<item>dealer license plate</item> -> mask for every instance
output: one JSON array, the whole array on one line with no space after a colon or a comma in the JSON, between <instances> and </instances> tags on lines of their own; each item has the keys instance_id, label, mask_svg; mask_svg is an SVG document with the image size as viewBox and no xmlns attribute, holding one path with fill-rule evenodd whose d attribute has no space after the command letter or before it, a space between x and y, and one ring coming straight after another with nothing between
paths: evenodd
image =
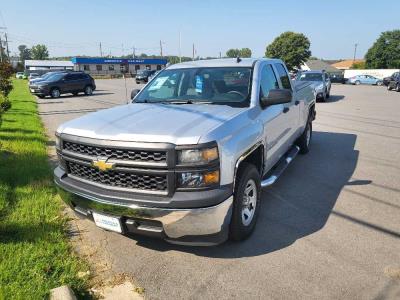
<instances>
[{"instance_id":1,"label":"dealer license plate","mask_svg":"<svg viewBox=\"0 0 400 300\"><path fill-rule=\"evenodd\" d=\"M104 215L93 212L92 214L96 225L99 227L112 231L119 232L117 233L122 233L122 229L121 226L120 221L118 218Z\"/></svg>"}]
</instances>

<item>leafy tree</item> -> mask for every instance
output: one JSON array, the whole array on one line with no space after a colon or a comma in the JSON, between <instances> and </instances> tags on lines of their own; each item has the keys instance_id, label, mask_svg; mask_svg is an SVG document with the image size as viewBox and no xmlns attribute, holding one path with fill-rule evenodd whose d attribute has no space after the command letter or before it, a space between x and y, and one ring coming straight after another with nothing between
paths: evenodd
<instances>
[{"instance_id":1,"label":"leafy tree","mask_svg":"<svg viewBox=\"0 0 400 300\"><path fill-rule=\"evenodd\" d=\"M365 56L367 68L400 68L400 30L394 30L390 31L382 32L380 36L373 45L367 52Z\"/></svg>"},{"instance_id":2,"label":"leafy tree","mask_svg":"<svg viewBox=\"0 0 400 300\"><path fill-rule=\"evenodd\" d=\"M240 52L239 56L244 58L248 58L252 56L252 52L251 49L247 48L242 48L240 51Z\"/></svg>"},{"instance_id":3,"label":"leafy tree","mask_svg":"<svg viewBox=\"0 0 400 300\"><path fill-rule=\"evenodd\" d=\"M300 67L304 62L306 62L311 55L310 46L310 41L304 34L292 32L288 31L283 33L274 40L271 44L267 46L265 54L267 57L276 58L282 59L285 63L289 70L293 70Z\"/></svg>"},{"instance_id":4,"label":"leafy tree","mask_svg":"<svg viewBox=\"0 0 400 300\"><path fill-rule=\"evenodd\" d=\"M19 52L19 56L22 63L24 63L25 60L27 60L31 59L31 50L25 45L19 45L18 48Z\"/></svg>"},{"instance_id":5,"label":"leafy tree","mask_svg":"<svg viewBox=\"0 0 400 300\"><path fill-rule=\"evenodd\" d=\"M240 50L238 49L230 49L226 52L226 56L232 58L234 58L240 56Z\"/></svg>"},{"instance_id":6,"label":"leafy tree","mask_svg":"<svg viewBox=\"0 0 400 300\"><path fill-rule=\"evenodd\" d=\"M1 124L1 119L2 121L1 115L11 107L11 103L8 99L8 95L11 91L13 87L11 81L11 77L13 73L13 69L10 63L3 61L4 62L0 62L0 126Z\"/></svg>"},{"instance_id":7,"label":"leafy tree","mask_svg":"<svg viewBox=\"0 0 400 300\"><path fill-rule=\"evenodd\" d=\"M39 44L34 46L33 46L31 50L32 58L36 60L43 60L48 59L49 55L48 51L46 46L41 44Z\"/></svg>"}]
</instances>

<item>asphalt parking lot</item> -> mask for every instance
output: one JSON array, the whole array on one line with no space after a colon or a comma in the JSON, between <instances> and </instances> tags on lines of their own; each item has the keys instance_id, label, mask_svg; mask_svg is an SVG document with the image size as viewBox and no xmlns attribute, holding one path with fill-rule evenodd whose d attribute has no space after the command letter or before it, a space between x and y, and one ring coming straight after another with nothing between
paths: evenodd
<instances>
[{"instance_id":1,"label":"asphalt parking lot","mask_svg":"<svg viewBox=\"0 0 400 300\"><path fill-rule=\"evenodd\" d=\"M203 248L175 246L162 241L145 238L130 239L95 227L93 223L83 220L77 221L81 243L94 248L93 257L107 260L104 272L129 274L144 288L149 299L207 298L228 299L234 298L293 299L400 299L400 93L386 91L385 87L365 86L333 85L329 102L317 104L317 118L315 122L311 150L308 155L298 157L274 186L263 191L263 202L256 230L249 239L241 243L228 242L220 246ZM87 113L126 103L124 80L96 80L97 90L93 96L83 97L64 96L58 99L38 99L40 114L51 138L57 126L63 122ZM129 96L131 89L137 86L130 78L127 82Z\"/></svg>"}]
</instances>

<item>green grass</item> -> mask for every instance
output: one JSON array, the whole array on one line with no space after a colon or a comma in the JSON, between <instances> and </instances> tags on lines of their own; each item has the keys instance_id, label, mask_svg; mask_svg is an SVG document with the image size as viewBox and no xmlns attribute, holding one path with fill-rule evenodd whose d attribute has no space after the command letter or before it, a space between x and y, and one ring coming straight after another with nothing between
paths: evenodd
<instances>
[{"instance_id":1,"label":"green grass","mask_svg":"<svg viewBox=\"0 0 400 300\"><path fill-rule=\"evenodd\" d=\"M29 93L26 82L21 80L14 80L14 89L10 95L12 103L12 108L2 116L3 120L0 130L0 193L0 299L47 299L50 289L66 284L79 292L85 291L87 282L83 279L77 277L78 272L87 270L88 266L74 254L66 236L66 218L61 215L62 206L61 201L57 195L52 182L52 171L48 163L46 148L47 140L44 133L44 129L37 113L37 105L34 97Z\"/></svg>"}]
</instances>

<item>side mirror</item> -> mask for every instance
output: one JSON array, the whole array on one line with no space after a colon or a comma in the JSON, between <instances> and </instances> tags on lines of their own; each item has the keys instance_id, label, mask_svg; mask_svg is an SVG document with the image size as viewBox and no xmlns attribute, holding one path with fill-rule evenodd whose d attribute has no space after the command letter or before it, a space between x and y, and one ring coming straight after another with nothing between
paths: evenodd
<instances>
[{"instance_id":1,"label":"side mirror","mask_svg":"<svg viewBox=\"0 0 400 300\"><path fill-rule=\"evenodd\" d=\"M135 97L140 91L140 89L135 89L131 91L131 99L132 101Z\"/></svg>"},{"instance_id":2,"label":"side mirror","mask_svg":"<svg viewBox=\"0 0 400 300\"><path fill-rule=\"evenodd\" d=\"M286 89L271 89L268 94L267 96L263 96L261 99L261 103L262 107L265 107L277 104L287 103L291 101L292 99L292 93L290 90Z\"/></svg>"}]
</instances>

